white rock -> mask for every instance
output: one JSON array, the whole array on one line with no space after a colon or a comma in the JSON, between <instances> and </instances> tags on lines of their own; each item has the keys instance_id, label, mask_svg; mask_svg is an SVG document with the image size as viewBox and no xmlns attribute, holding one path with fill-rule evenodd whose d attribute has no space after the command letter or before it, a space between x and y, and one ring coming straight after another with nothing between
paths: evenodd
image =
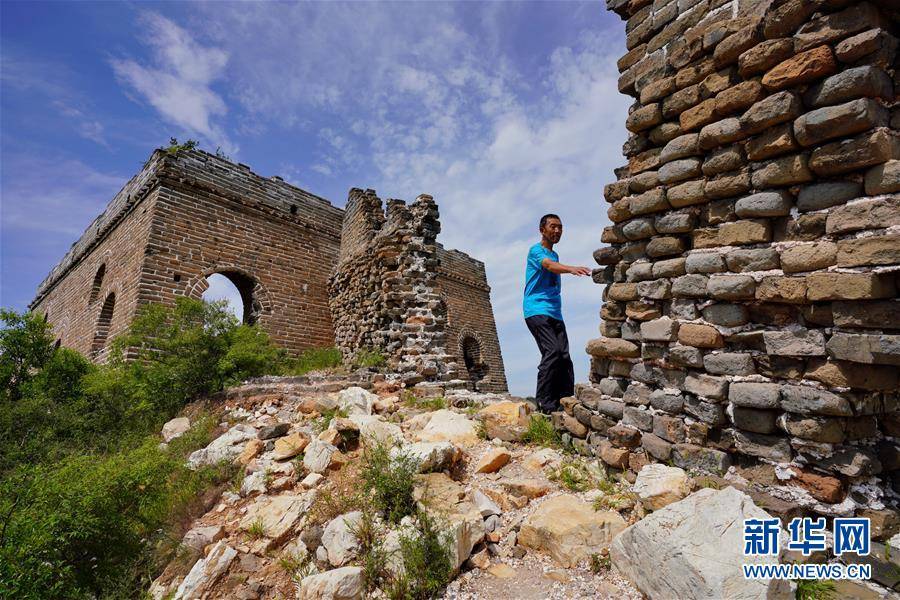
<instances>
[{"instance_id":1,"label":"white rock","mask_svg":"<svg viewBox=\"0 0 900 600\"><path fill-rule=\"evenodd\" d=\"M359 548L359 542L354 532L362 518L362 512L354 511L337 517L331 520L324 529L321 542L328 554L328 560L335 567L341 566L357 555Z\"/></svg>"},{"instance_id":2,"label":"white rock","mask_svg":"<svg viewBox=\"0 0 900 600\"><path fill-rule=\"evenodd\" d=\"M474 446L480 442L475 422L458 413L446 409L442 409L431 413L428 421L417 435L419 441L448 441L464 447Z\"/></svg>"},{"instance_id":3,"label":"white rock","mask_svg":"<svg viewBox=\"0 0 900 600\"><path fill-rule=\"evenodd\" d=\"M267 476L265 471L257 471L249 474L243 479L240 490L240 496L245 497L255 494L253 493L264 494L267 488L266 483Z\"/></svg>"},{"instance_id":4,"label":"white rock","mask_svg":"<svg viewBox=\"0 0 900 600\"><path fill-rule=\"evenodd\" d=\"M305 468L309 471L315 473L322 473L326 471L330 465L334 454L338 451L336 447L328 443L318 439L313 439L306 448L303 463Z\"/></svg>"},{"instance_id":5,"label":"white rock","mask_svg":"<svg viewBox=\"0 0 900 600\"><path fill-rule=\"evenodd\" d=\"M301 481L301 485L306 488L310 489L317 486L317 485L326 478L324 476L318 473L310 473Z\"/></svg>"},{"instance_id":6,"label":"white rock","mask_svg":"<svg viewBox=\"0 0 900 600\"><path fill-rule=\"evenodd\" d=\"M161 433L164 442L169 442L181 436L190 429L190 420L186 417L177 417L165 423L162 428Z\"/></svg>"},{"instance_id":7,"label":"white rock","mask_svg":"<svg viewBox=\"0 0 900 600\"><path fill-rule=\"evenodd\" d=\"M364 592L363 570L359 567L342 567L314 575L308 576L301 581L298 592L297 600L362 600Z\"/></svg>"},{"instance_id":8,"label":"white rock","mask_svg":"<svg viewBox=\"0 0 900 600\"><path fill-rule=\"evenodd\" d=\"M299 494L284 494L272 497L264 496L258 497L255 502L249 505L246 513L239 524L241 529L248 530L261 522L266 537L278 542L292 534L301 517L307 513L315 498L317 491L313 490Z\"/></svg>"},{"instance_id":9,"label":"white rock","mask_svg":"<svg viewBox=\"0 0 900 600\"><path fill-rule=\"evenodd\" d=\"M407 455L419 465L418 472L423 473L443 470L452 464L457 449L449 442L417 442L393 448L390 455L395 458L402 454Z\"/></svg>"},{"instance_id":10,"label":"white rock","mask_svg":"<svg viewBox=\"0 0 900 600\"><path fill-rule=\"evenodd\" d=\"M371 445L381 444L389 446L403 442L404 437L401 428L396 424L387 422L375 415L353 414L348 417L359 429L360 435L363 441Z\"/></svg>"},{"instance_id":11,"label":"white rock","mask_svg":"<svg viewBox=\"0 0 900 600\"><path fill-rule=\"evenodd\" d=\"M478 509L483 518L492 515L498 515L502 513L501 509L494 501L481 491L476 489L471 495L472 501Z\"/></svg>"},{"instance_id":12,"label":"white rock","mask_svg":"<svg viewBox=\"0 0 900 600\"><path fill-rule=\"evenodd\" d=\"M173 600L191 600L202 597L228 568L233 560L237 555L237 551L224 542L220 541L212 548L207 556L198 560L177 589Z\"/></svg>"},{"instance_id":13,"label":"white rock","mask_svg":"<svg viewBox=\"0 0 900 600\"><path fill-rule=\"evenodd\" d=\"M186 532L182 540L183 545L194 549L202 553L205 547L222 539L225 535L223 527L219 525L212 525L210 526L201 526L195 527Z\"/></svg>"},{"instance_id":14,"label":"white rock","mask_svg":"<svg viewBox=\"0 0 900 600\"><path fill-rule=\"evenodd\" d=\"M340 391L338 394L338 406L349 415L360 414L371 415L373 403L378 399L378 396L360 387L351 387Z\"/></svg>"},{"instance_id":15,"label":"white rock","mask_svg":"<svg viewBox=\"0 0 900 600\"><path fill-rule=\"evenodd\" d=\"M690 492L690 479L683 469L656 463L652 463L644 466L638 474L632 489L639 497L644 507L653 510L658 510L687 496Z\"/></svg>"},{"instance_id":16,"label":"white rock","mask_svg":"<svg viewBox=\"0 0 900 600\"><path fill-rule=\"evenodd\" d=\"M610 549L612 564L643 593L651 599L679 598L684 600L730 598L779 600L793 598L788 581L744 579L741 564L773 562L772 557L743 556L743 521L750 518L769 519L769 515L754 504L750 497L734 488L728 487L722 490L702 489L681 500L652 513L617 536Z\"/></svg>"},{"instance_id":17,"label":"white rock","mask_svg":"<svg viewBox=\"0 0 900 600\"><path fill-rule=\"evenodd\" d=\"M213 441L206 447L193 452L189 457L187 463L190 469L196 469L201 466L218 464L224 461L231 462L242 453L245 443L251 439L256 438L257 431L254 427L241 423L234 426Z\"/></svg>"}]
</instances>

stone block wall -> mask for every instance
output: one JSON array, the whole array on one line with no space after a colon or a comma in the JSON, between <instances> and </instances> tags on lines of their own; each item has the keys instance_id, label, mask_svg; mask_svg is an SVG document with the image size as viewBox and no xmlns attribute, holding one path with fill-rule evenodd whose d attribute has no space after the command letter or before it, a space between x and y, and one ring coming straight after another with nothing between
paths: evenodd
<instances>
[{"instance_id":1,"label":"stone block wall","mask_svg":"<svg viewBox=\"0 0 900 600\"><path fill-rule=\"evenodd\" d=\"M603 230L594 280L604 286L600 337L589 342L591 384L581 386L554 421L582 451L596 454L613 467L635 470L647 461L670 461L681 467L723 472L731 465L773 464L779 479L774 493L829 514L851 514L855 507L896 503L900 489L900 367L900 135L897 14L882 4L841 0L607 0L608 7L625 19L627 53L619 61L620 91L636 98L625 123L631 135L623 148L627 161L604 191L611 225Z\"/></svg>"}]
</instances>

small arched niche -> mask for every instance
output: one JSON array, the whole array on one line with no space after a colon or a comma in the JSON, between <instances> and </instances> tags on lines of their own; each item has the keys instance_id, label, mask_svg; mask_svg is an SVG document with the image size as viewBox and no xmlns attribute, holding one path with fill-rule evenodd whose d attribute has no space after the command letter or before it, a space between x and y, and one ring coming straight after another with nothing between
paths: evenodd
<instances>
[{"instance_id":1,"label":"small arched niche","mask_svg":"<svg viewBox=\"0 0 900 600\"><path fill-rule=\"evenodd\" d=\"M488 366L483 359L483 351L481 342L474 334L468 333L463 333L460 337L459 345L460 355L468 375L468 379L472 388L476 390L478 382L485 378L488 370Z\"/></svg>"},{"instance_id":2,"label":"small arched niche","mask_svg":"<svg viewBox=\"0 0 900 600\"><path fill-rule=\"evenodd\" d=\"M98 318L91 349L91 353L94 357L99 356L104 349L106 345L111 325L115 307L115 293L110 293L104 301Z\"/></svg>"},{"instance_id":3,"label":"small arched niche","mask_svg":"<svg viewBox=\"0 0 900 600\"><path fill-rule=\"evenodd\" d=\"M92 284L89 297L89 303L93 303L98 299L106 272L106 265L104 263L100 265L95 274Z\"/></svg>"}]
</instances>

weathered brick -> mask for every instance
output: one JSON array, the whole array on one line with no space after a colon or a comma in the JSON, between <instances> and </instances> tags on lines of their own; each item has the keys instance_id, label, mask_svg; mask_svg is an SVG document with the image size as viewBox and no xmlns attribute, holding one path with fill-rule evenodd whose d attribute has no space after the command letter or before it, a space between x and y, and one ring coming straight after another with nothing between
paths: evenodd
<instances>
[{"instance_id":1,"label":"weathered brick","mask_svg":"<svg viewBox=\"0 0 900 600\"><path fill-rule=\"evenodd\" d=\"M816 272L806 276L807 288L807 297L809 301L842 300L875 299L890 297L895 293L894 281L888 277L872 273L854 273Z\"/></svg>"},{"instance_id":2,"label":"weathered brick","mask_svg":"<svg viewBox=\"0 0 900 600\"><path fill-rule=\"evenodd\" d=\"M721 347L725 344L718 330L714 327L706 325L690 323L686 323L681 325L678 331L678 341L685 345L703 348L714 348Z\"/></svg>"},{"instance_id":3,"label":"weathered brick","mask_svg":"<svg viewBox=\"0 0 900 600\"><path fill-rule=\"evenodd\" d=\"M804 103L808 106L815 108L841 103L861 97L891 99L893 95L893 85L888 75L882 70L876 67L866 65L845 70L826 79L822 82L811 87L804 93Z\"/></svg>"},{"instance_id":4,"label":"weathered brick","mask_svg":"<svg viewBox=\"0 0 900 600\"><path fill-rule=\"evenodd\" d=\"M783 216L789 214L792 204L792 200L791 195L783 191L774 191L770 192L761 192L739 199L735 206L736 215L741 218L764 217L768 217Z\"/></svg>"},{"instance_id":5,"label":"weathered brick","mask_svg":"<svg viewBox=\"0 0 900 600\"><path fill-rule=\"evenodd\" d=\"M890 160L880 165L877 165L868 170L865 177L865 189L867 194L872 195L887 194L896 192L900 192L900 160Z\"/></svg>"},{"instance_id":6,"label":"weathered brick","mask_svg":"<svg viewBox=\"0 0 900 600\"><path fill-rule=\"evenodd\" d=\"M836 263L837 247L833 242L823 241L814 243L791 246L784 249L781 254L781 266L785 273L793 273L811 271L826 268Z\"/></svg>"},{"instance_id":7,"label":"weathered brick","mask_svg":"<svg viewBox=\"0 0 900 600\"><path fill-rule=\"evenodd\" d=\"M792 457L791 446L786 438L778 436L735 430L734 439L737 450L743 454L754 456L776 462L790 462Z\"/></svg>"},{"instance_id":8,"label":"weathered brick","mask_svg":"<svg viewBox=\"0 0 900 600\"><path fill-rule=\"evenodd\" d=\"M805 279L801 277L764 277L757 286L756 291L756 298L761 301L766 302L795 303L801 304L806 302L806 293L807 291Z\"/></svg>"},{"instance_id":9,"label":"weathered brick","mask_svg":"<svg viewBox=\"0 0 900 600\"><path fill-rule=\"evenodd\" d=\"M821 331L817 330L800 329L796 330L764 331L763 336L766 352L771 355L782 356L825 356L825 339Z\"/></svg>"},{"instance_id":10,"label":"weathered brick","mask_svg":"<svg viewBox=\"0 0 900 600\"><path fill-rule=\"evenodd\" d=\"M732 117L720 120L706 125L700 130L699 137L699 148L706 150L722 145L738 141L747 136L741 125L739 119Z\"/></svg>"},{"instance_id":11,"label":"weathered brick","mask_svg":"<svg viewBox=\"0 0 900 600\"><path fill-rule=\"evenodd\" d=\"M750 136L780 123L793 120L800 115L802 108L800 98L794 93L787 91L782 91L757 101L741 116L740 120L743 131Z\"/></svg>"},{"instance_id":12,"label":"weathered brick","mask_svg":"<svg viewBox=\"0 0 900 600\"><path fill-rule=\"evenodd\" d=\"M719 300L736 300L752 298L755 296L755 290L756 284L752 277L745 275L719 275L715 274L709 277L707 288L708 294L713 298Z\"/></svg>"},{"instance_id":13,"label":"weathered brick","mask_svg":"<svg viewBox=\"0 0 900 600\"><path fill-rule=\"evenodd\" d=\"M696 471L720 474L725 473L731 465L731 459L726 453L719 450L681 442L673 447L671 455L673 464L681 468Z\"/></svg>"},{"instance_id":14,"label":"weathered brick","mask_svg":"<svg viewBox=\"0 0 900 600\"><path fill-rule=\"evenodd\" d=\"M715 120L717 117L715 109L716 102L714 98L710 98L684 111L679 114L679 122L682 130L687 132L701 127Z\"/></svg>"},{"instance_id":15,"label":"weathered brick","mask_svg":"<svg viewBox=\"0 0 900 600\"><path fill-rule=\"evenodd\" d=\"M661 106L657 102L649 105L639 108L631 113L626 120L626 128L630 131L637 132L649 129L663 121Z\"/></svg>"},{"instance_id":16,"label":"weathered brick","mask_svg":"<svg viewBox=\"0 0 900 600\"><path fill-rule=\"evenodd\" d=\"M730 35L717 45L713 53L714 60L717 67L721 67L735 63L743 52L751 48L761 41L762 37L758 24L754 23Z\"/></svg>"},{"instance_id":17,"label":"weathered brick","mask_svg":"<svg viewBox=\"0 0 900 600\"><path fill-rule=\"evenodd\" d=\"M874 100L867 98L861 98L840 105L825 107L809 112L799 117L794 123L794 131L797 141L804 146L813 146L825 140L853 135L875 127L882 127L888 124L888 111Z\"/></svg>"},{"instance_id":18,"label":"weathered brick","mask_svg":"<svg viewBox=\"0 0 900 600\"><path fill-rule=\"evenodd\" d=\"M795 140L792 124L784 123L768 129L748 141L746 145L747 158L753 161L760 161L797 150L799 146Z\"/></svg>"},{"instance_id":19,"label":"weathered brick","mask_svg":"<svg viewBox=\"0 0 900 600\"><path fill-rule=\"evenodd\" d=\"M828 355L837 360L844 360L859 363L869 363L900 366L900 335L878 335L835 333L828 342L826 346Z\"/></svg>"},{"instance_id":20,"label":"weathered brick","mask_svg":"<svg viewBox=\"0 0 900 600\"><path fill-rule=\"evenodd\" d=\"M697 177L700 173L701 160L694 158L686 158L667 163L659 169L659 177L661 182L667 184Z\"/></svg>"},{"instance_id":21,"label":"weathered brick","mask_svg":"<svg viewBox=\"0 0 900 600\"><path fill-rule=\"evenodd\" d=\"M879 164L891 159L900 157L900 139L895 132L886 128L879 128L851 139L830 143L815 149L812 153L809 162L809 168L818 175L826 175L839 174Z\"/></svg>"},{"instance_id":22,"label":"weathered brick","mask_svg":"<svg viewBox=\"0 0 900 600\"><path fill-rule=\"evenodd\" d=\"M867 266L900 264L900 234L889 234L864 237L839 241L837 245L837 266L842 267Z\"/></svg>"},{"instance_id":23,"label":"weathered brick","mask_svg":"<svg viewBox=\"0 0 900 600\"><path fill-rule=\"evenodd\" d=\"M812 181L814 177L808 166L808 158L806 154L800 154L773 159L765 163L759 168L753 172L751 180L754 187L760 189L776 186L792 185Z\"/></svg>"},{"instance_id":24,"label":"weathered brick","mask_svg":"<svg viewBox=\"0 0 900 600\"><path fill-rule=\"evenodd\" d=\"M834 325L842 327L859 327L900 329L900 300L886 300L884 301L838 301L832 303Z\"/></svg>"},{"instance_id":25,"label":"weathered brick","mask_svg":"<svg viewBox=\"0 0 900 600\"><path fill-rule=\"evenodd\" d=\"M740 75L745 78L764 72L793 55L793 40L789 38L780 38L765 41L747 50L740 55L738 63Z\"/></svg>"},{"instance_id":26,"label":"weathered brick","mask_svg":"<svg viewBox=\"0 0 900 600\"><path fill-rule=\"evenodd\" d=\"M802 50L823 44L835 42L865 29L878 26L885 21L876 7L868 2L858 2L839 12L826 14L806 23L799 28L794 36L796 50Z\"/></svg>"},{"instance_id":27,"label":"weathered brick","mask_svg":"<svg viewBox=\"0 0 900 600\"><path fill-rule=\"evenodd\" d=\"M864 229L874 229L900 225L900 197L895 196L881 199L868 199L843 206L829 212L826 223L826 232L830 235L844 234Z\"/></svg>"},{"instance_id":28,"label":"weathered brick","mask_svg":"<svg viewBox=\"0 0 900 600\"><path fill-rule=\"evenodd\" d=\"M720 245L738 245L760 243L771 241L771 231L769 222L760 220L742 220L730 223L725 223L719 228L717 240Z\"/></svg>"},{"instance_id":29,"label":"weathered brick","mask_svg":"<svg viewBox=\"0 0 900 600\"><path fill-rule=\"evenodd\" d=\"M740 429L756 433L769 434L776 432L776 417L777 413L775 411L761 410L737 406L733 404L729 404L726 411L734 426Z\"/></svg>"},{"instance_id":30,"label":"weathered brick","mask_svg":"<svg viewBox=\"0 0 900 600\"><path fill-rule=\"evenodd\" d=\"M840 61L846 63L853 63L862 58L881 51L889 55L897 51L898 39L882 28L873 28L846 39L835 46L835 54Z\"/></svg>"},{"instance_id":31,"label":"weathered brick","mask_svg":"<svg viewBox=\"0 0 900 600\"><path fill-rule=\"evenodd\" d=\"M726 262L729 269L734 272L743 272L766 271L779 268L779 257L777 251L772 248L763 248L745 249L741 248L732 250L726 254Z\"/></svg>"},{"instance_id":32,"label":"weathered brick","mask_svg":"<svg viewBox=\"0 0 900 600\"><path fill-rule=\"evenodd\" d=\"M683 442L685 434L683 421L679 418L660 414L656 414L653 418L653 434L662 439L674 443ZM677 411L682 411L680 406Z\"/></svg>"},{"instance_id":33,"label":"weathered brick","mask_svg":"<svg viewBox=\"0 0 900 600\"><path fill-rule=\"evenodd\" d=\"M725 327L737 327L746 324L749 320L748 312L746 307L739 304L717 303L704 307L702 311L703 318L708 322Z\"/></svg>"},{"instance_id":34,"label":"weathered brick","mask_svg":"<svg viewBox=\"0 0 900 600\"><path fill-rule=\"evenodd\" d=\"M817 414L839 416L853 416L853 409L849 401L842 396L829 391L807 386L785 384L781 390L781 408L792 413L805 414Z\"/></svg>"},{"instance_id":35,"label":"weathered brick","mask_svg":"<svg viewBox=\"0 0 900 600\"><path fill-rule=\"evenodd\" d=\"M762 83L767 89L778 90L808 83L824 77L833 73L837 70L837 63L830 46L824 45L800 53L780 63L767 72L762 79Z\"/></svg>"},{"instance_id":36,"label":"weathered brick","mask_svg":"<svg viewBox=\"0 0 900 600\"><path fill-rule=\"evenodd\" d=\"M716 113L720 116L727 116L744 110L760 100L765 94L762 86L757 80L747 80L720 92L716 96L716 103L715 107Z\"/></svg>"},{"instance_id":37,"label":"weathered brick","mask_svg":"<svg viewBox=\"0 0 900 600\"><path fill-rule=\"evenodd\" d=\"M729 387L729 401L738 406L760 409L772 409L779 408L781 385L773 383L764 383L732 382Z\"/></svg>"},{"instance_id":38,"label":"weathered brick","mask_svg":"<svg viewBox=\"0 0 900 600\"><path fill-rule=\"evenodd\" d=\"M841 420L826 417L804 416L787 413L779 417L779 423L784 431L792 436L819 442L840 444L845 438Z\"/></svg>"}]
</instances>

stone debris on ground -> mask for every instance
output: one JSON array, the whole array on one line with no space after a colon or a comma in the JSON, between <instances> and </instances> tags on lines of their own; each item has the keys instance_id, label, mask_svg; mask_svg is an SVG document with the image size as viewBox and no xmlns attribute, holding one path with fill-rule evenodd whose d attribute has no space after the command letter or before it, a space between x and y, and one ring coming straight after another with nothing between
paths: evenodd
<instances>
[{"instance_id":1,"label":"stone debris on ground","mask_svg":"<svg viewBox=\"0 0 900 600\"><path fill-rule=\"evenodd\" d=\"M529 403L508 395L465 393L465 402L455 402L452 390L437 411L402 401L395 390L385 386L379 394L363 389L372 382L336 377L328 392L270 379L264 389L251 382L225 392L218 438L190 456L189 464L198 467L216 458L244 466L239 493L225 491L211 509L185 529L182 558L173 560L151 586L152 597L269 599L291 597L311 599L366 598L358 537L363 513L354 505L339 511L341 495L356 492L360 482L352 478L366 448L377 442L393 444L390 461L402 454L411 458L416 469L413 497L448 537L455 575L440 596L447 599L616 598L716 597L737 589L741 598L780 598L791 589L775 582L757 584L735 579L741 558L739 522L746 516L786 515L796 506L772 493L794 488L783 485L780 466L731 467L721 476L715 468L691 470L635 460L616 470L599 457L579 455L577 445L544 447L521 442L523 417L531 418ZM900 519L885 509L871 510L879 539L900 546ZM396 551L412 517L393 527L377 518L387 550ZM314 406L333 411L342 404L355 414L327 419ZM391 573L403 573L402 559L390 558L386 567ZM898 582L868 583L878 593ZM497 435L486 440L486 421ZM702 589L690 573L702 573Z\"/></svg>"}]
</instances>

